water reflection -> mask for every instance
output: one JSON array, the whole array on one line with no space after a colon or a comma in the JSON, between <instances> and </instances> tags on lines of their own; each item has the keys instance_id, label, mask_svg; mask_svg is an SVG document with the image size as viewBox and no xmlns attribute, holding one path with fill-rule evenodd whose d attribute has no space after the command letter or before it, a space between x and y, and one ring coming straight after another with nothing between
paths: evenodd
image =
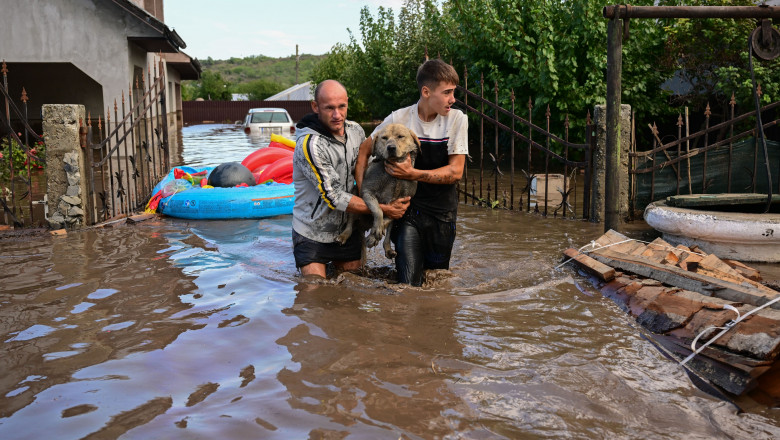
<instances>
[{"instance_id":1,"label":"water reflection","mask_svg":"<svg viewBox=\"0 0 780 440\"><path fill-rule=\"evenodd\" d=\"M349 432L361 438L397 438L402 434L413 436L425 432L427 436L441 437L451 433L458 424L456 414L463 415L469 412L468 408L449 386L456 373L466 371L463 366L445 371L439 363L462 357L463 347L456 338L454 317L458 306L457 299L443 292L419 292L415 295L361 294L345 294L345 285L313 284L300 283L293 306L282 311L288 315L298 317L302 321L276 342L287 348L295 364L280 371L276 376L291 394L287 399L290 407L326 417L329 422L308 435L334 435L349 425Z\"/></svg>"},{"instance_id":2,"label":"water reflection","mask_svg":"<svg viewBox=\"0 0 780 440\"><path fill-rule=\"evenodd\" d=\"M215 166L225 162L240 162L249 154L259 148L267 146L271 137L253 136L246 135L242 130L240 125L224 124L202 124L183 128L181 139L182 145L180 157L174 158L173 166L186 165L194 167ZM193 145L198 147L191 149Z\"/></svg>"}]
</instances>

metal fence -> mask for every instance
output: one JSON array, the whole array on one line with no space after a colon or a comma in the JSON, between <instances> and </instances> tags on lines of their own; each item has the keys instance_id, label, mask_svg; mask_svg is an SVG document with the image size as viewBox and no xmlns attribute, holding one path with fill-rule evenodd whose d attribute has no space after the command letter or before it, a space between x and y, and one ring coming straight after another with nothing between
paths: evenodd
<instances>
[{"instance_id":1,"label":"metal fence","mask_svg":"<svg viewBox=\"0 0 780 440\"><path fill-rule=\"evenodd\" d=\"M168 172L170 165L168 134L168 122L166 112L166 93L164 69L161 64L154 67L154 72L148 71L145 80L142 75L126 96L122 94L121 105L114 101L113 112L108 107L105 116L97 117L97 130L93 128L93 118L89 116L86 125L82 123L81 132L82 146L86 152L89 171L88 182L89 187L87 221L92 224L123 215L130 215L144 206L149 199L154 185Z\"/></svg>"},{"instance_id":2,"label":"metal fence","mask_svg":"<svg viewBox=\"0 0 780 440\"><path fill-rule=\"evenodd\" d=\"M674 195L700 193L767 193L769 183L766 177L764 157L757 138L756 110L735 116L736 103L733 94L722 122L712 125L710 105L707 105L702 117L704 129L688 135L689 115L678 114L677 134L662 135L655 124L648 125L651 141L651 145L647 151L637 151L635 143L629 155L630 193L631 212L642 210L648 203ZM775 140L768 140L769 152L769 165L776 173L780 166L780 144ZM780 107L780 101L761 107L761 114L765 115ZM770 122L762 123L765 131L777 126L777 119L769 118Z\"/></svg>"},{"instance_id":3,"label":"metal fence","mask_svg":"<svg viewBox=\"0 0 780 440\"><path fill-rule=\"evenodd\" d=\"M458 86L458 91L463 94L463 100L457 100L471 120L479 119L478 149L478 164L470 165L475 160L470 157L464 175L458 187L464 203L510 210L537 212L546 216L552 211L553 216L567 218L577 217L579 207L582 218L589 219L592 190L592 176L593 124L589 112L585 115L581 138L584 142L579 143L570 141L570 125L569 114L565 115L562 136L550 132L552 115L548 104L545 114L544 128L533 123L533 104L530 98L526 107L528 118L516 115L514 90L509 92L510 110L500 106L498 82L494 83L494 94L493 101L485 97L484 76L479 79L479 95L469 90L468 71L464 71L464 87ZM500 168L507 164L510 168L508 177ZM522 178L516 174L516 165L521 167ZM490 161L486 165L486 154ZM487 170L492 176L485 176Z\"/></svg>"},{"instance_id":4,"label":"metal fence","mask_svg":"<svg viewBox=\"0 0 780 440\"><path fill-rule=\"evenodd\" d=\"M8 70L4 59L0 68L2 75L2 84L0 84L0 94L5 102L0 132L5 135L0 136L0 203L3 213L0 217L1 223L18 227L42 226L45 221L45 214L37 217L33 205L45 203L42 201L33 201L33 194L45 194L45 190L32 191L34 182L45 182L45 179L34 179L39 167L45 166L45 160L36 149L43 147L43 138L30 127L28 118L27 105L28 97L26 91L23 87L19 107L8 93Z\"/></svg>"}]
</instances>

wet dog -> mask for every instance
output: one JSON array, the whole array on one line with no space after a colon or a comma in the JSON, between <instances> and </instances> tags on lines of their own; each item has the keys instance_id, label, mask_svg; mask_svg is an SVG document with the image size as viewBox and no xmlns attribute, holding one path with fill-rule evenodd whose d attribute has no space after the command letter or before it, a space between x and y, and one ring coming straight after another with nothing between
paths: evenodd
<instances>
[{"instance_id":1,"label":"wet dog","mask_svg":"<svg viewBox=\"0 0 780 440\"><path fill-rule=\"evenodd\" d=\"M396 253L391 246L390 233L392 226L392 219L385 218L379 204L387 204L394 200L402 197L413 196L416 191L417 185L416 181L398 179L388 174L385 170L385 161L404 162L409 155L413 166L417 155L420 151L420 141L412 131L400 124L390 124L377 135L373 145L372 158L365 171L360 192L360 196L370 210L373 220L370 232L366 240L366 246L370 248L378 244L384 235L384 241L383 245L386 257L391 259L395 257ZM350 214L345 230L337 238L338 242L343 244L352 234L359 215Z\"/></svg>"}]
</instances>

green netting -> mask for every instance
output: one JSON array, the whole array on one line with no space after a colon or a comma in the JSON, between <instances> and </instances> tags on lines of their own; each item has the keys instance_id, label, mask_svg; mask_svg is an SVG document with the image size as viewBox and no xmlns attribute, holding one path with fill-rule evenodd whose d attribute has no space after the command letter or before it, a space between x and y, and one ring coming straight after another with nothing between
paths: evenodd
<instances>
[{"instance_id":1,"label":"green netting","mask_svg":"<svg viewBox=\"0 0 780 440\"><path fill-rule=\"evenodd\" d=\"M761 144L756 151L754 138L748 138L732 144L730 156L729 145L721 146L707 152L706 163L706 188L703 188L705 155L701 153L690 158L690 179L692 190L689 193L688 158L673 166L681 171L680 179L679 194L720 193L748 193L752 192L767 193L767 183L763 152ZM678 194L677 183L677 175L672 166L668 166L655 171L653 199L658 200ZM651 202L652 173L635 174L636 196L633 209L641 210ZM780 169L780 142L767 140L767 146L773 183L773 192L777 192ZM649 158L638 158L635 169L649 168L653 166L653 161ZM655 163L663 163L669 159L660 151L655 158ZM676 148L667 150L672 160L678 156ZM729 191L728 164L731 163L731 186ZM752 187L754 168L756 176L756 188ZM685 154L683 144L681 154Z\"/></svg>"}]
</instances>

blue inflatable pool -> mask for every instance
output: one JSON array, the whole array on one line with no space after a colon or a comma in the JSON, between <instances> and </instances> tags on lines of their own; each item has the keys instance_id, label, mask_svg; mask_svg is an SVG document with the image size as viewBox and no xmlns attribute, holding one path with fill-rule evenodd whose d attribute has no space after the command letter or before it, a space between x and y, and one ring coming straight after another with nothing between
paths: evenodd
<instances>
[{"instance_id":1,"label":"blue inflatable pool","mask_svg":"<svg viewBox=\"0 0 780 440\"><path fill-rule=\"evenodd\" d=\"M253 219L292 214L294 202L294 185L288 184L270 183L247 187L219 188L202 188L196 185L192 185L184 179L174 179L174 168L168 174L153 190L153 196L163 190L156 212L172 217L190 219ZM193 175L206 170L206 174L195 178L207 177L214 167L197 168L182 166L176 168Z\"/></svg>"}]
</instances>

